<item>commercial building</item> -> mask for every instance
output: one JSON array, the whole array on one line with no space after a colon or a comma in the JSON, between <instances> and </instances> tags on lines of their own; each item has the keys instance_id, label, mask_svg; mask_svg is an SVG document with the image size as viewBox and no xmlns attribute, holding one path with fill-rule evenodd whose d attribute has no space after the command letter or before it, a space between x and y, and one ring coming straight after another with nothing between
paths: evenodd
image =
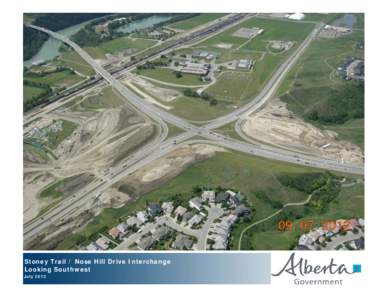
<instances>
[{"instance_id":1,"label":"commercial building","mask_svg":"<svg viewBox=\"0 0 388 300\"><path fill-rule=\"evenodd\" d=\"M237 66L238 68L249 69L253 66L253 62L252 60L244 59L240 59L239 61L238 59Z\"/></svg>"},{"instance_id":2,"label":"commercial building","mask_svg":"<svg viewBox=\"0 0 388 300\"><path fill-rule=\"evenodd\" d=\"M204 63L198 63L188 62L186 63L178 69L180 72L185 73L198 75L205 76L209 73L210 68L210 64Z\"/></svg>"}]
</instances>

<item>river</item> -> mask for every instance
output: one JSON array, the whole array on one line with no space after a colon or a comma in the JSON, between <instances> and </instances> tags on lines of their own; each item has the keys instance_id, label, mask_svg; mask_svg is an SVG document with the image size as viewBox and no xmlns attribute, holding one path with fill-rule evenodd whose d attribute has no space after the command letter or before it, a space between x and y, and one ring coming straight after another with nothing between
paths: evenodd
<instances>
[{"instance_id":1,"label":"river","mask_svg":"<svg viewBox=\"0 0 388 300\"><path fill-rule=\"evenodd\" d=\"M35 56L28 60L24 62L24 67L29 67L35 63L37 63L54 59L57 56L61 54L59 50L62 43L61 42L50 37L42 46L39 51ZM125 33L129 33L133 31L150 27L161 22L167 21L172 18L172 16L166 15L158 15L138 20L122 26L117 29L117 31ZM90 20L85 22L66 28L58 32L64 36L69 37L77 32L88 23L92 20Z\"/></svg>"},{"instance_id":2,"label":"river","mask_svg":"<svg viewBox=\"0 0 388 300\"><path fill-rule=\"evenodd\" d=\"M173 17L170 15L156 15L154 16L153 16L135 21L122 26L117 29L118 32L126 33L130 33L136 30L144 29L152 26L157 24L171 19Z\"/></svg>"},{"instance_id":3,"label":"river","mask_svg":"<svg viewBox=\"0 0 388 300\"><path fill-rule=\"evenodd\" d=\"M357 21L357 17L356 16L352 14L346 13L340 18L336 20L332 23L332 25L337 26L343 27L352 28Z\"/></svg>"},{"instance_id":4,"label":"river","mask_svg":"<svg viewBox=\"0 0 388 300\"><path fill-rule=\"evenodd\" d=\"M24 62L24 67L30 67L32 64L44 61L52 60L53 59L60 54L59 49L62 43L59 41L51 37L42 45L42 46L36 55L30 59ZM90 22L90 20L64 29L57 32L67 37L69 37L77 32L88 23Z\"/></svg>"}]
</instances>

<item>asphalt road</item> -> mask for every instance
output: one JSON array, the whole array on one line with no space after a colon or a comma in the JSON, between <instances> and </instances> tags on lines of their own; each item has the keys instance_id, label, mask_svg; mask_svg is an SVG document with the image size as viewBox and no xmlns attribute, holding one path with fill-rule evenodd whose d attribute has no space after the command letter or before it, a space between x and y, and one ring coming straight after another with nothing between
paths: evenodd
<instances>
[{"instance_id":1,"label":"asphalt road","mask_svg":"<svg viewBox=\"0 0 388 300\"><path fill-rule=\"evenodd\" d=\"M163 134L155 143L149 144L133 155L117 168L109 173L102 181L94 182L87 186L75 196L63 200L56 206L38 218L24 224L24 230L25 240L31 239L52 224L57 224L81 207L114 183L182 145L199 141L187 141L197 135L207 139L206 143L218 145L227 148L257 156L303 165L354 174L363 174L363 167L347 164L343 164L336 161L304 155L270 146L245 143L211 131L211 130L247 116L264 105L271 97L278 87L286 74L311 42L322 25L319 24L298 48L279 68L268 82L260 94L249 103L229 114L213 120L203 127L192 125L187 121L153 105L141 99L101 66L84 50L68 38L46 29L32 25L28 26L46 33L70 46L89 64L119 93L132 105L145 114L149 116L161 125ZM176 136L163 142L167 135L168 129L166 122L170 123L186 131Z\"/></svg>"}]
</instances>

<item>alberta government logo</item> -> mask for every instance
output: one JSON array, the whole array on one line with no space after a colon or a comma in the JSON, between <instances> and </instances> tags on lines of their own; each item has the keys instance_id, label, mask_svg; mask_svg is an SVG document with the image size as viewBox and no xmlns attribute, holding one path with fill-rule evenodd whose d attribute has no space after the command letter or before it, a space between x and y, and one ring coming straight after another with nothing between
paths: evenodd
<instances>
[{"instance_id":1,"label":"alberta government logo","mask_svg":"<svg viewBox=\"0 0 388 300\"><path fill-rule=\"evenodd\" d=\"M351 267L344 264L340 264L335 262L334 258L331 258L327 264L312 264L306 259L302 257L296 259L295 253L292 253L283 267L276 273L271 274L276 277L286 273L294 276L294 285L343 285L343 279L337 276L344 276L353 275L357 273L361 273L361 264L353 264ZM310 278L314 275L314 279Z\"/></svg>"}]
</instances>

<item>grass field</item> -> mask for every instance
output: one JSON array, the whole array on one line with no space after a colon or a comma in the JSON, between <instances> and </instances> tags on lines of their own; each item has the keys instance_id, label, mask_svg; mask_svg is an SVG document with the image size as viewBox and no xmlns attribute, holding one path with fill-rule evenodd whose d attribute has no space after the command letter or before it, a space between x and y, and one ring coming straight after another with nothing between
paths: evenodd
<instances>
[{"instance_id":1,"label":"grass field","mask_svg":"<svg viewBox=\"0 0 388 300\"><path fill-rule=\"evenodd\" d=\"M107 108L111 108L119 106L124 104L122 98L115 92L113 90L110 86L103 88L99 93L95 95L93 94L88 96L81 102L72 108L73 110L80 111L97 111L101 109Z\"/></svg>"},{"instance_id":2,"label":"grass field","mask_svg":"<svg viewBox=\"0 0 388 300\"><path fill-rule=\"evenodd\" d=\"M331 23L342 16L344 14L340 13L327 13L329 14L321 13L306 13L305 16L304 20L306 21L323 22L327 24L329 24Z\"/></svg>"},{"instance_id":3,"label":"grass field","mask_svg":"<svg viewBox=\"0 0 388 300\"><path fill-rule=\"evenodd\" d=\"M328 211L321 215L307 214L300 219L289 219L287 214L293 209L286 210L286 213L282 213L273 219L253 227L244 234L242 241L242 250L258 249L265 250L282 250L289 249L294 247L299 236L303 233L300 229L299 225L301 221L313 221L314 227L319 227L322 222L332 221L340 219L349 219L355 217L364 217L364 188L363 184L358 184L352 187L342 188L338 196L329 206ZM238 241L241 231L247 224L238 226L233 232L232 241L232 249L238 249ZM292 231L279 231L277 227L279 220L286 220L290 220L293 225ZM297 209L303 213L303 207Z\"/></svg>"},{"instance_id":4,"label":"grass field","mask_svg":"<svg viewBox=\"0 0 388 300\"><path fill-rule=\"evenodd\" d=\"M271 76L276 69L282 62L286 58L287 54L280 54L276 55L267 53L263 59L256 62L251 72L230 72L221 74L217 82L206 90L206 92L212 95L217 99L231 101L233 105L240 106L250 100L260 92L266 82Z\"/></svg>"},{"instance_id":5,"label":"grass field","mask_svg":"<svg viewBox=\"0 0 388 300\"><path fill-rule=\"evenodd\" d=\"M181 133L183 133L183 130L171 124L168 124L168 133L167 138L170 138L176 136Z\"/></svg>"},{"instance_id":6,"label":"grass field","mask_svg":"<svg viewBox=\"0 0 388 300\"><path fill-rule=\"evenodd\" d=\"M275 211L270 205L255 197L255 191L260 190L265 191L270 198L278 200L282 203L304 201L308 194L281 185L277 178L282 174L300 174L313 172L318 170L310 168L273 161L235 152L219 153L210 159L198 163L186 169L180 174L162 186L142 196L137 200L117 209L109 208L104 210L100 215L95 218L80 232L67 237L58 247L58 249L69 249L74 248L78 240L89 240L97 233L112 227L132 213L144 209L147 201L152 202L160 200L167 200L175 194L181 193L185 198L190 199L192 189L195 185L206 187L214 187L218 186L240 190L248 199L255 211L255 219L263 218ZM363 207L362 198L360 203L353 203L349 209L348 207L353 199L347 194L342 194L338 199L338 207L332 209L339 209L337 213L345 216L353 214L351 209L357 210Z\"/></svg>"},{"instance_id":7,"label":"grass field","mask_svg":"<svg viewBox=\"0 0 388 300\"><path fill-rule=\"evenodd\" d=\"M66 120L62 120L63 124L62 130L58 132L49 132L47 138L48 138L47 142L47 146L52 150L56 149L59 144L64 140L71 135L73 131L77 128L77 125L74 123Z\"/></svg>"},{"instance_id":8,"label":"grass field","mask_svg":"<svg viewBox=\"0 0 388 300\"><path fill-rule=\"evenodd\" d=\"M181 96L169 103L174 107L171 110L171 112L179 116L189 120L196 121L204 121L209 120L218 116L224 115L224 114L233 110L232 104L227 102L218 101L218 104L214 106L210 106L209 103L199 98L188 97L184 96Z\"/></svg>"},{"instance_id":9,"label":"grass field","mask_svg":"<svg viewBox=\"0 0 388 300\"><path fill-rule=\"evenodd\" d=\"M25 103L29 101L31 99L35 97L39 97L41 95L45 92L45 89L37 87L27 86L29 85L23 85L23 102Z\"/></svg>"},{"instance_id":10,"label":"grass field","mask_svg":"<svg viewBox=\"0 0 388 300\"><path fill-rule=\"evenodd\" d=\"M156 69L152 69L138 70L136 72L137 74L152 78L166 83L170 83L182 85L192 86L199 85L203 84L203 83L198 75L186 74L182 74L182 77L178 78L176 76L172 70L165 68L154 68Z\"/></svg>"},{"instance_id":11,"label":"grass field","mask_svg":"<svg viewBox=\"0 0 388 300\"><path fill-rule=\"evenodd\" d=\"M287 21L274 20L266 19L258 17L254 17L225 31L198 44L198 47L211 47L220 43L233 44L233 48L236 48L243 43L248 41L248 39L234 36L232 35L240 28L248 28L257 27L265 29L262 34L255 37L241 48L247 50L261 51L265 50L265 45L264 41L274 40L301 41L312 31L314 24L306 23L299 23Z\"/></svg>"},{"instance_id":12,"label":"grass field","mask_svg":"<svg viewBox=\"0 0 388 300\"><path fill-rule=\"evenodd\" d=\"M102 43L96 47L86 47L85 49L93 58L100 59L105 59L105 54L109 53L112 54L132 48L137 49L136 51L142 50L150 47L156 44L157 41L145 39L137 38L130 38L126 36L124 37L116 38L116 39Z\"/></svg>"},{"instance_id":13,"label":"grass field","mask_svg":"<svg viewBox=\"0 0 388 300\"><path fill-rule=\"evenodd\" d=\"M335 125L331 125L321 126L325 129L334 131L339 134L337 138L351 141L363 149L364 147L364 119L353 119L348 121L343 124Z\"/></svg>"},{"instance_id":14,"label":"grass field","mask_svg":"<svg viewBox=\"0 0 388 300\"><path fill-rule=\"evenodd\" d=\"M235 123L237 122L233 122L223 126L216 129L216 130L214 131L219 133L235 139L245 141L245 140L241 138L237 132L235 130Z\"/></svg>"},{"instance_id":15,"label":"grass field","mask_svg":"<svg viewBox=\"0 0 388 300\"><path fill-rule=\"evenodd\" d=\"M329 105L334 106L332 97L333 93L341 95L348 90L352 91L357 88L350 83L337 77L335 73L337 67L345 58L354 56L363 58L364 54L362 49L358 49L356 45L363 40L364 36L362 31L355 31L350 35L335 39L319 39L313 42L287 76L277 93L282 99L288 103L288 108L292 111L306 120L312 122L310 119L311 111L318 109L322 111L329 110ZM338 132L341 138L344 138L363 147L363 140L364 132L362 119L351 119L344 123L330 124L314 122L315 125Z\"/></svg>"},{"instance_id":16,"label":"grass field","mask_svg":"<svg viewBox=\"0 0 388 300\"><path fill-rule=\"evenodd\" d=\"M76 52L72 51L66 51L60 56L59 60L63 62L64 64L81 73L87 76L91 76L95 75L95 73L92 67L83 60Z\"/></svg>"},{"instance_id":17,"label":"grass field","mask_svg":"<svg viewBox=\"0 0 388 300\"><path fill-rule=\"evenodd\" d=\"M65 70L63 71L51 73L43 76L36 77L32 76L25 76L24 79L29 81L38 83L47 84L54 87L66 86L70 86L82 80L82 79L83 78L69 70Z\"/></svg>"},{"instance_id":18,"label":"grass field","mask_svg":"<svg viewBox=\"0 0 388 300\"><path fill-rule=\"evenodd\" d=\"M183 30L187 30L192 29L198 26L209 22L222 17L226 15L227 14L221 13L204 13L194 17L169 25L169 27Z\"/></svg>"},{"instance_id":19,"label":"grass field","mask_svg":"<svg viewBox=\"0 0 388 300\"><path fill-rule=\"evenodd\" d=\"M50 185L46 188L40 192L39 196L42 198L48 198L55 199L59 198L63 196L63 191L62 191L65 185L65 183L69 180L67 179L61 179L63 180L59 180Z\"/></svg>"}]
</instances>

